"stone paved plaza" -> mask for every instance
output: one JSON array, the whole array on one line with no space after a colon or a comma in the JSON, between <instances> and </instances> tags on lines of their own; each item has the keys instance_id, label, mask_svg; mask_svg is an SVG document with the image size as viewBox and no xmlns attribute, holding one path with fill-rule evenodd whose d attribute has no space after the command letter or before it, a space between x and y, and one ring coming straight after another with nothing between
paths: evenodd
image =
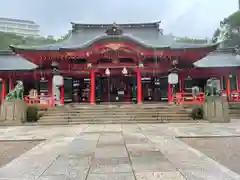
<instances>
[{"instance_id":1,"label":"stone paved plaza","mask_svg":"<svg viewBox=\"0 0 240 180\"><path fill-rule=\"evenodd\" d=\"M230 138L240 136L240 119L227 124L211 124L207 123L195 124L127 124L87 125L63 126L48 126L0 127L0 140L8 141L13 140L39 140L46 139L32 148L0 168L0 180L186 180L240 180L240 175L207 156L203 153L191 147L181 138L198 137L204 139L208 137ZM235 149L228 149L223 152L228 153L229 150L233 154Z\"/></svg>"}]
</instances>

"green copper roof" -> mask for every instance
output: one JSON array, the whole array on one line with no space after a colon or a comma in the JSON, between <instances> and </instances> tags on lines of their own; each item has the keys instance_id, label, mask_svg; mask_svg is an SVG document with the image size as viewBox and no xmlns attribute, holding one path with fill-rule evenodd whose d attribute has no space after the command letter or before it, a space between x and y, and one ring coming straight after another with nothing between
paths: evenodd
<instances>
[{"instance_id":1,"label":"green copper roof","mask_svg":"<svg viewBox=\"0 0 240 180\"><path fill-rule=\"evenodd\" d=\"M240 59L237 58L236 54L228 52L222 53L224 52L212 52L212 53L205 57L194 63L195 66L201 68L205 68L222 67L239 67L240 65Z\"/></svg>"},{"instance_id":2,"label":"green copper roof","mask_svg":"<svg viewBox=\"0 0 240 180\"><path fill-rule=\"evenodd\" d=\"M8 53L0 53L0 71L27 71L32 70L37 68L37 65L34 64L21 57L22 56L15 55Z\"/></svg>"},{"instance_id":3,"label":"green copper roof","mask_svg":"<svg viewBox=\"0 0 240 180\"><path fill-rule=\"evenodd\" d=\"M73 22L73 27L71 36L67 39L59 43L40 46L15 46L13 45L9 46L13 49L32 50L55 50L74 49L78 49L85 48L91 45L95 42L104 41L131 41L146 48L158 49L159 48L167 48L175 50L193 48L214 47L218 45L214 44L192 44L176 43L172 35L163 35L157 24L158 23L132 24L120 24L119 27L123 29L121 29L122 34L114 35L110 35L106 33L109 30L105 28L113 28L108 24L103 25L83 24L74 24Z\"/></svg>"},{"instance_id":4,"label":"green copper roof","mask_svg":"<svg viewBox=\"0 0 240 180\"><path fill-rule=\"evenodd\" d=\"M126 34L118 36L112 36L106 35L103 33L92 33L86 34L88 33L83 33L81 34L74 34L68 39L60 43L38 46L18 46L10 45L11 48L23 49L28 50L54 50L73 49L78 48L80 49L89 47L91 45L96 42L103 41L132 41L137 44L143 46L147 48L166 48L170 47L173 42L173 40L172 36L166 35L162 35L154 38L150 38L150 36L142 37L138 37L131 34Z\"/></svg>"}]
</instances>

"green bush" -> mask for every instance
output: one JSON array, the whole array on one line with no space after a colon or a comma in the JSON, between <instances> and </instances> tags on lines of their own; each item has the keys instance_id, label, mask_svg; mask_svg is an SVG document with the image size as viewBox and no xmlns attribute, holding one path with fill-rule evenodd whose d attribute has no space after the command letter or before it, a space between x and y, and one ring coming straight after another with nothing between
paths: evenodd
<instances>
[{"instance_id":1,"label":"green bush","mask_svg":"<svg viewBox=\"0 0 240 180\"><path fill-rule=\"evenodd\" d=\"M200 107L196 107L194 108L193 108L190 115L192 119L197 120L203 119L204 113L202 108Z\"/></svg>"},{"instance_id":2,"label":"green bush","mask_svg":"<svg viewBox=\"0 0 240 180\"><path fill-rule=\"evenodd\" d=\"M38 108L35 106L28 106L27 111L26 118L27 116L27 122L36 122L39 118L38 112Z\"/></svg>"}]
</instances>

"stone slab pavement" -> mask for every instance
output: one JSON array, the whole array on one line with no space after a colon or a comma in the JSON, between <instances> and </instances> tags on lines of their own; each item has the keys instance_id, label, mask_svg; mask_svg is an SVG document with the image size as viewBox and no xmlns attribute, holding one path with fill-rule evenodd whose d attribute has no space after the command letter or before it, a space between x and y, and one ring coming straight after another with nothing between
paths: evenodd
<instances>
[{"instance_id":1,"label":"stone slab pavement","mask_svg":"<svg viewBox=\"0 0 240 180\"><path fill-rule=\"evenodd\" d=\"M45 139L41 143L4 166L0 168L0 180L240 180L240 175L234 172L180 140L178 137L228 137L240 136L240 120L234 120L230 123L226 124L193 123L189 124L121 124L87 125L61 126L38 126L0 127L0 140L24 140Z\"/></svg>"}]
</instances>

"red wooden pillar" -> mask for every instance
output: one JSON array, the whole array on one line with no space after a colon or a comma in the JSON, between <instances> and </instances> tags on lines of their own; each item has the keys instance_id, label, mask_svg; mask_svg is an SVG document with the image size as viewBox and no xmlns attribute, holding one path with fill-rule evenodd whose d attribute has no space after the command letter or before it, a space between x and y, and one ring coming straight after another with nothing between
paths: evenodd
<instances>
[{"instance_id":1,"label":"red wooden pillar","mask_svg":"<svg viewBox=\"0 0 240 180\"><path fill-rule=\"evenodd\" d=\"M138 104L142 104L142 84L141 73L140 68L137 68L137 100Z\"/></svg>"},{"instance_id":2,"label":"red wooden pillar","mask_svg":"<svg viewBox=\"0 0 240 180\"><path fill-rule=\"evenodd\" d=\"M6 79L4 76L2 79L2 86L1 99L1 103L3 103L5 99L6 95Z\"/></svg>"},{"instance_id":3,"label":"red wooden pillar","mask_svg":"<svg viewBox=\"0 0 240 180\"><path fill-rule=\"evenodd\" d=\"M229 87L231 87L230 83L230 79L228 74L226 77L226 94L228 98L229 99L230 99L231 93L231 88Z\"/></svg>"},{"instance_id":4,"label":"red wooden pillar","mask_svg":"<svg viewBox=\"0 0 240 180\"><path fill-rule=\"evenodd\" d=\"M95 73L96 72L92 71L90 73L90 104L95 104L95 98L96 100L95 95Z\"/></svg>"},{"instance_id":5,"label":"red wooden pillar","mask_svg":"<svg viewBox=\"0 0 240 180\"><path fill-rule=\"evenodd\" d=\"M168 102L171 103L172 101L172 85L168 83Z\"/></svg>"}]
</instances>

